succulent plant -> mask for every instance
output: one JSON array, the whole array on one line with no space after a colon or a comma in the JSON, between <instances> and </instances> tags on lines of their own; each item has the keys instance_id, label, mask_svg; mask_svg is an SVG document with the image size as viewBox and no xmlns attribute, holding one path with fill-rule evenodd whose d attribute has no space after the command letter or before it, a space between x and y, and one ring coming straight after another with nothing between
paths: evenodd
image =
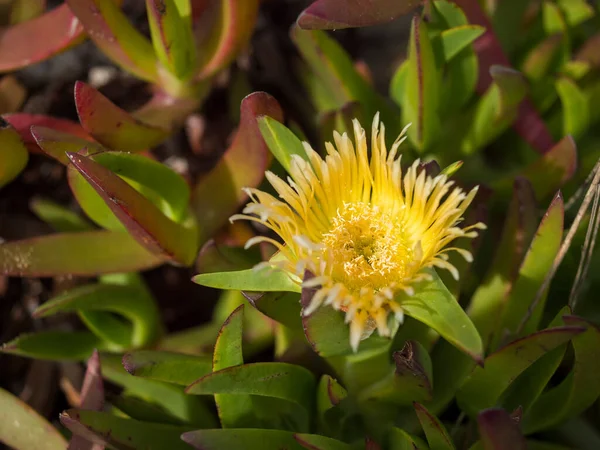
<instances>
[{"instance_id":1,"label":"succulent plant","mask_svg":"<svg viewBox=\"0 0 600 450\"><path fill-rule=\"evenodd\" d=\"M170 132L141 122L83 83L75 87L81 125L53 118L10 115L0 133L3 145L23 154L40 149L67 166L70 189L87 218L45 200L32 205L35 213L58 230L56 234L0 244L0 266L5 274L22 277L72 275L97 278L60 293L33 312L36 317L77 312L85 331L44 330L18 337L1 348L3 352L43 360L89 360L81 394L59 420L72 433L69 444L56 428L6 391L0 393L0 439L16 448L105 448L294 449L591 449L600 447L599 396L600 311L594 298L599 260L593 252L598 224L599 169L597 40L598 8L582 0L500 1L453 0L401 1L318 0L301 14L290 35L299 52L296 68L315 114L303 118L304 130L285 118L277 100L260 91L242 100L236 137L214 168L192 185L145 152ZM98 16L71 6L92 39L119 64L181 101L200 100L185 48L171 49L160 30L189 43L191 12L180 5L201 6L201 2L173 2L147 2L154 49L129 36L113 2L96 2ZM165 263L196 268L195 283L222 290L210 323L171 334L164 329L161 312L138 272ZM406 56L390 82L390 99L376 91L369 76L325 30L369 26L389 21L414 10ZM93 32L101 19L117 40ZM117 394L105 393L104 380L123 389ZM376 117L370 133L361 128ZM18 432L15 421L32 433Z\"/></svg>"}]
</instances>

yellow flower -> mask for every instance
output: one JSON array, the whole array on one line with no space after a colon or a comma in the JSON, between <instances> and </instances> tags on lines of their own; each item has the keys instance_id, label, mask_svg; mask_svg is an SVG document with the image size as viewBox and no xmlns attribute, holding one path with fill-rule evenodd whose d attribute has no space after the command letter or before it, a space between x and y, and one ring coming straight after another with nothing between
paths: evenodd
<instances>
[{"instance_id":1,"label":"yellow flower","mask_svg":"<svg viewBox=\"0 0 600 450\"><path fill-rule=\"evenodd\" d=\"M365 131L355 119L354 124L355 147L347 134L334 133L335 148L330 142L326 144L327 155L324 160L305 142L308 162L294 154L287 183L271 172L265 174L281 199L256 189L246 189L252 201L245 207L243 214L234 215L231 220L243 219L259 222L276 233L284 243L262 235L249 240L245 246L267 241L279 249L278 257L264 264L278 267L288 272L293 279L305 287L319 287L304 314L309 315L323 304L345 312L346 322L350 324L350 339L353 349L376 328L382 336L390 336L390 319L401 323L404 315L398 293L413 295L420 281L431 278L424 269L434 267L445 269L458 279L458 270L448 262L448 251L456 251L469 261L473 258L467 250L447 246L458 237L476 237L476 228L486 228L480 223L463 229L458 226L466 209L476 194L477 187L468 193L457 187L443 173L433 178L418 170L418 160L403 175L398 148L405 138L406 127L388 152L384 137L385 129L377 114L373 120L370 159ZM315 277L302 281L306 269Z\"/></svg>"}]
</instances>

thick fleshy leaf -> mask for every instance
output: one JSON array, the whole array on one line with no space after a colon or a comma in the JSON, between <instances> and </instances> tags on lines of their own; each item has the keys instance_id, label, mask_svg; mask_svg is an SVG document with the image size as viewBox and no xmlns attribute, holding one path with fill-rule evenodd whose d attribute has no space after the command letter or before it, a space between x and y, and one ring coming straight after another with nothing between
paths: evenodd
<instances>
[{"instance_id":1,"label":"thick fleshy leaf","mask_svg":"<svg viewBox=\"0 0 600 450\"><path fill-rule=\"evenodd\" d=\"M75 85L75 101L80 122L84 129L99 142L111 149L132 152L142 151L155 146L167 138L169 134L168 129L159 127L142 122L114 104L97 90L83 82L79 81Z\"/></svg>"},{"instance_id":2,"label":"thick fleshy leaf","mask_svg":"<svg viewBox=\"0 0 600 450\"><path fill-rule=\"evenodd\" d=\"M398 428L393 427L389 432L388 443L389 441L389 450L425 450L427 447L425 443L419 438L408 433L405 430Z\"/></svg>"},{"instance_id":3,"label":"thick fleshy leaf","mask_svg":"<svg viewBox=\"0 0 600 450\"><path fill-rule=\"evenodd\" d=\"M521 408L525 411L528 411L530 407L540 396L555 373L562 361L569 344L565 343L548 352L541 357L523 372L509 387L502 397L501 406L508 410L512 411ZM549 328L564 325L563 316L571 314L571 308L565 305L549 325Z\"/></svg>"},{"instance_id":4,"label":"thick fleshy leaf","mask_svg":"<svg viewBox=\"0 0 600 450\"><path fill-rule=\"evenodd\" d=\"M259 0L224 0L212 4L213 9L205 12L206 16L213 15L212 27L210 31L200 44L201 52L199 56L199 63L200 71L196 78L205 79L210 77L231 63L237 55L248 43L252 34L258 13Z\"/></svg>"},{"instance_id":5,"label":"thick fleshy leaf","mask_svg":"<svg viewBox=\"0 0 600 450\"><path fill-rule=\"evenodd\" d=\"M242 349L242 334L244 314L244 307L242 304L230 314L223 324L219 332L215 345L212 362L212 371L216 372L231 367L240 366L244 363ZM222 428L251 427L256 426L255 420L253 420L253 403L250 395L237 395L214 393L215 400Z\"/></svg>"},{"instance_id":6,"label":"thick fleshy leaf","mask_svg":"<svg viewBox=\"0 0 600 450\"><path fill-rule=\"evenodd\" d=\"M596 326L581 318L573 316L566 316L562 319L569 326L580 326L587 327L586 331L574 337L571 341L575 352L575 362L573 368L567 377L559 385L544 393L533 405L524 418L523 427L529 433L550 427L579 414L592 405L600 394L600 387L594 374L600 369L600 361L598 357L598 348L600 348L600 331Z\"/></svg>"},{"instance_id":7,"label":"thick fleshy leaf","mask_svg":"<svg viewBox=\"0 0 600 450\"><path fill-rule=\"evenodd\" d=\"M503 0L496 5L491 18L494 32L502 47L510 56L518 42L520 35L521 28L528 4L519 0Z\"/></svg>"},{"instance_id":8,"label":"thick fleshy leaf","mask_svg":"<svg viewBox=\"0 0 600 450\"><path fill-rule=\"evenodd\" d=\"M435 271L431 270L432 281L423 281L413 296L402 295L398 300L405 314L427 325L437 332L445 339L477 361L481 361L483 357L483 350L482 341L477 330L461 306L444 285Z\"/></svg>"},{"instance_id":9,"label":"thick fleshy leaf","mask_svg":"<svg viewBox=\"0 0 600 450\"><path fill-rule=\"evenodd\" d=\"M290 130L284 125L271 117L265 116L258 119L258 122L261 133L269 149L273 155L289 174L292 156L297 155L306 160L308 159L301 140Z\"/></svg>"},{"instance_id":10,"label":"thick fleshy leaf","mask_svg":"<svg viewBox=\"0 0 600 450\"><path fill-rule=\"evenodd\" d=\"M274 98L263 92L256 92L244 98L241 104L241 121L233 142L219 162L206 176L202 177L193 190L192 197L192 207L196 215L201 218L202 228L200 241L203 242L214 234L240 206L247 202L248 196L242 189L246 187L257 187L264 178L264 173L271 161L270 153L261 135L257 120L258 116L269 116L279 121L283 121L283 114L279 105Z\"/></svg>"},{"instance_id":11,"label":"thick fleshy leaf","mask_svg":"<svg viewBox=\"0 0 600 450\"><path fill-rule=\"evenodd\" d=\"M300 366L286 363L266 362L248 364L225 368L203 377L193 383L186 389L186 393L198 395L220 394L253 395L277 398L291 402L306 410L307 414L311 411L315 390L315 379L311 372Z\"/></svg>"},{"instance_id":12,"label":"thick fleshy leaf","mask_svg":"<svg viewBox=\"0 0 600 450\"><path fill-rule=\"evenodd\" d=\"M79 214L64 206L47 199L39 198L33 198L29 205L32 212L39 218L45 222L58 232L76 232L91 231L95 228Z\"/></svg>"},{"instance_id":13,"label":"thick fleshy leaf","mask_svg":"<svg viewBox=\"0 0 600 450\"><path fill-rule=\"evenodd\" d=\"M499 101L500 110L496 113L497 118L509 116L516 109L527 93L528 89L526 78L519 72L513 69L506 67L494 65L490 67L490 73L495 83L498 87L500 96Z\"/></svg>"},{"instance_id":14,"label":"thick fleshy leaf","mask_svg":"<svg viewBox=\"0 0 600 450\"><path fill-rule=\"evenodd\" d=\"M544 78L553 74L559 69L561 57L564 50L564 41L563 34L559 33L548 36L539 43L529 50L520 67L523 72L533 83L541 82Z\"/></svg>"},{"instance_id":15,"label":"thick fleshy leaf","mask_svg":"<svg viewBox=\"0 0 600 450\"><path fill-rule=\"evenodd\" d=\"M56 135L65 137L70 135L94 142L87 132L83 129L79 123L70 120L57 118L39 114L17 113L3 115L3 118L12 125L21 136L21 138L27 147L31 152L44 153L43 149L37 144L35 136L32 135L31 130L32 126L47 128L57 133L49 133L51 136L50 140L53 141L59 140L54 138ZM60 160L53 152L48 152L52 156ZM68 164L68 160L64 155L64 164ZM58 156L61 153L57 151Z\"/></svg>"},{"instance_id":16,"label":"thick fleshy leaf","mask_svg":"<svg viewBox=\"0 0 600 450\"><path fill-rule=\"evenodd\" d=\"M327 106L323 110L337 110L352 102L358 102L364 109L364 113L367 118L372 118L377 112L381 113L382 121L388 125L388 129L394 126L397 121L397 112L391 109L375 90L356 69L352 60L339 43L322 31L306 31L294 26L291 31L291 37L312 72L310 91L313 92L313 102L317 105ZM325 96L327 101L314 97L320 97L321 95ZM391 135L396 135L395 129L391 128Z\"/></svg>"},{"instance_id":17,"label":"thick fleshy leaf","mask_svg":"<svg viewBox=\"0 0 600 450\"><path fill-rule=\"evenodd\" d=\"M250 304L263 314L272 319L284 325L291 330L295 332L303 333L301 318L301 313L300 296L295 292L282 292L278 291L272 292L256 292L244 291L243 293Z\"/></svg>"},{"instance_id":18,"label":"thick fleshy leaf","mask_svg":"<svg viewBox=\"0 0 600 450\"><path fill-rule=\"evenodd\" d=\"M122 232L100 231L91 232L63 233L0 244L0 267L3 274L7 275L25 277L38 277L64 275L92 276L104 273L112 273L127 272L151 268L161 264L164 260L158 256L152 254L134 240L129 234Z\"/></svg>"},{"instance_id":19,"label":"thick fleshy leaf","mask_svg":"<svg viewBox=\"0 0 600 450\"><path fill-rule=\"evenodd\" d=\"M447 64L465 49L471 45L485 30L483 27L475 25L461 25L445 30L441 32L438 39L432 41L434 51L440 60L442 60Z\"/></svg>"},{"instance_id":20,"label":"thick fleshy leaf","mask_svg":"<svg viewBox=\"0 0 600 450\"><path fill-rule=\"evenodd\" d=\"M297 21L299 26L304 29L320 29L331 30L370 26L390 22L409 13L422 4L424 0L347 0L342 8L337 0L317 0L300 14Z\"/></svg>"},{"instance_id":21,"label":"thick fleshy leaf","mask_svg":"<svg viewBox=\"0 0 600 450\"><path fill-rule=\"evenodd\" d=\"M189 76L194 68L196 57L196 49L192 30L191 9L189 1L163 0L159 2L152 0L147 0L146 5L152 40L156 54L163 65L179 79L184 79Z\"/></svg>"},{"instance_id":22,"label":"thick fleshy leaf","mask_svg":"<svg viewBox=\"0 0 600 450\"><path fill-rule=\"evenodd\" d=\"M108 57L125 70L144 80L152 82L156 81L157 75L158 62L151 44L129 21L116 2L112 0L65 0L69 7L81 23L89 36L94 42Z\"/></svg>"},{"instance_id":23,"label":"thick fleshy leaf","mask_svg":"<svg viewBox=\"0 0 600 450\"><path fill-rule=\"evenodd\" d=\"M5 121L0 118L0 188L16 178L25 167L28 161L29 155L25 146L18 132Z\"/></svg>"},{"instance_id":24,"label":"thick fleshy leaf","mask_svg":"<svg viewBox=\"0 0 600 450\"><path fill-rule=\"evenodd\" d=\"M133 284L129 285L120 285L104 283L76 287L49 300L34 311L33 316L38 317L45 317L59 313L73 312L77 311L88 312L104 311L119 314L131 323L131 327L127 327L121 322L117 322L120 326L115 326L115 334L111 336L103 333L110 330L100 330L99 337L111 342L116 346L116 350L122 350L130 348L150 345L156 341L161 329L160 314L153 299L145 288Z\"/></svg>"},{"instance_id":25,"label":"thick fleshy leaf","mask_svg":"<svg viewBox=\"0 0 600 450\"><path fill-rule=\"evenodd\" d=\"M20 110L27 98L28 93L25 87L15 75L6 75L0 78L0 114L5 114Z\"/></svg>"},{"instance_id":26,"label":"thick fleshy leaf","mask_svg":"<svg viewBox=\"0 0 600 450\"><path fill-rule=\"evenodd\" d=\"M522 263L519 268L519 272L501 316L499 317L498 334L493 343L498 344L503 335L507 332L514 338L524 336L538 329L545 302L545 298L537 302L537 306L529 313L547 274L550 270L560 247L562 240L564 225L564 204L560 192L555 197L541 221ZM528 314L531 315L523 322Z\"/></svg>"},{"instance_id":27,"label":"thick fleshy leaf","mask_svg":"<svg viewBox=\"0 0 600 450\"><path fill-rule=\"evenodd\" d=\"M478 415L477 420L483 450L525 450L529 447L517 424L506 411L498 408L493 408L482 412Z\"/></svg>"},{"instance_id":28,"label":"thick fleshy leaf","mask_svg":"<svg viewBox=\"0 0 600 450\"><path fill-rule=\"evenodd\" d=\"M483 367L476 367L457 394L457 398L462 409L468 413L473 414L482 409L494 406L502 394L514 379L538 359L553 349L568 341L586 329L580 326L564 326L543 330L512 342L506 346L489 355L485 360Z\"/></svg>"},{"instance_id":29,"label":"thick fleshy leaf","mask_svg":"<svg viewBox=\"0 0 600 450\"><path fill-rule=\"evenodd\" d=\"M510 62L494 33L492 25L479 3L468 0L454 0L455 4L461 8L469 19L469 23L482 26L487 30L475 43L474 47L479 59L479 73L477 91L481 94L487 90L492 81L491 75L489 70L492 65L498 65L510 67ZM546 153L553 145L552 137L549 131L530 101L526 98L520 105L517 117L513 125L518 134L532 147L540 153Z\"/></svg>"},{"instance_id":30,"label":"thick fleshy leaf","mask_svg":"<svg viewBox=\"0 0 600 450\"><path fill-rule=\"evenodd\" d=\"M188 432L183 435L181 439L195 448L205 450L220 450L224 449L251 450L258 448L272 449L303 450L307 448L318 450L341 450L348 449L347 445L333 439L317 435L297 434L289 431L262 429L213 429L211 430L200 430ZM311 447L306 447L301 443L311 443Z\"/></svg>"},{"instance_id":31,"label":"thick fleshy leaf","mask_svg":"<svg viewBox=\"0 0 600 450\"><path fill-rule=\"evenodd\" d=\"M154 253L178 263L187 265L192 263L197 253L197 239L195 227L191 224L181 225L169 219L148 199L139 193L121 178L92 159L75 153L68 153L69 158L74 166L104 200L111 210L138 242Z\"/></svg>"},{"instance_id":32,"label":"thick fleshy leaf","mask_svg":"<svg viewBox=\"0 0 600 450\"><path fill-rule=\"evenodd\" d=\"M439 419L432 414L422 405L416 402L415 401L414 406L418 418L424 431L430 448L438 450L454 450L455 448L451 438L446 429Z\"/></svg>"},{"instance_id":33,"label":"thick fleshy leaf","mask_svg":"<svg viewBox=\"0 0 600 450\"><path fill-rule=\"evenodd\" d=\"M139 350L124 354L122 362L125 370L134 376L186 386L198 378L211 372L211 359L207 356L201 356L189 355L172 352L148 350Z\"/></svg>"},{"instance_id":34,"label":"thick fleshy leaf","mask_svg":"<svg viewBox=\"0 0 600 450\"><path fill-rule=\"evenodd\" d=\"M565 136L545 154L524 168L518 173L500 180L492 186L495 190L505 194L508 190L515 176L526 178L532 183L537 199L541 200L554 193L575 174L577 167L577 148L575 142L571 136Z\"/></svg>"},{"instance_id":35,"label":"thick fleshy leaf","mask_svg":"<svg viewBox=\"0 0 600 450\"><path fill-rule=\"evenodd\" d=\"M5 344L0 347L0 352L37 359L48 360L86 360L95 349L104 350L105 344L96 336L89 332L80 332L72 331L68 332L56 331L45 331L41 332L21 335L15 339Z\"/></svg>"},{"instance_id":36,"label":"thick fleshy leaf","mask_svg":"<svg viewBox=\"0 0 600 450\"><path fill-rule=\"evenodd\" d=\"M572 81L566 78L561 78L556 81L556 88L563 107L563 134L572 136L576 138L580 137L588 128L590 122L588 101L583 91Z\"/></svg>"},{"instance_id":37,"label":"thick fleshy leaf","mask_svg":"<svg viewBox=\"0 0 600 450\"><path fill-rule=\"evenodd\" d=\"M11 26L3 30L0 42L0 72L7 72L17 70L47 59L60 52L82 41L84 37L83 28L66 4L62 4L40 16Z\"/></svg>"},{"instance_id":38,"label":"thick fleshy leaf","mask_svg":"<svg viewBox=\"0 0 600 450\"><path fill-rule=\"evenodd\" d=\"M28 450L32 449L47 450L65 450L67 447L67 442L58 430L49 423L32 408L17 397L5 390L0 388L0 443L3 443L15 450Z\"/></svg>"},{"instance_id":39,"label":"thick fleshy leaf","mask_svg":"<svg viewBox=\"0 0 600 450\"><path fill-rule=\"evenodd\" d=\"M235 290L265 292L278 292L282 291L297 292L302 292L299 284L291 280L289 275L284 271L279 269L268 267L257 269L249 269L240 271L207 273L199 274L193 277L192 281L196 283L204 286L226 290Z\"/></svg>"},{"instance_id":40,"label":"thick fleshy leaf","mask_svg":"<svg viewBox=\"0 0 600 450\"><path fill-rule=\"evenodd\" d=\"M481 335L485 347L487 347L498 324L497 320L507 299L517 273L516 269L520 264L538 224L537 207L531 185L525 178L515 178L512 198L505 216L502 234L494 258L484 279L475 292L468 307L468 314Z\"/></svg>"},{"instance_id":41,"label":"thick fleshy leaf","mask_svg":"<svg viewBox=\"0 0 600 450\"><path fill-rule=\"evenodd\" d=\"M97 143L90 137L86 138L52 128L48 128L40 125L32 125L29 132L41 150L48 155L66 165L70 164L66 152L77 152L85 148L90 153L97 153L106 150L101 145ZM82 133L85 133L82 128Z\"/></svg>"},{"instance_id":42,"label":"thick fleshy leaf","mask_svg":"<svg viewBox=\"0 0 600 450\"><path fill-rule=\"evenodd\" d=\"M407 341L403 349L392 354L395 365L394 371L384 378L363 390L360 395L361 400L384 402L388 402L400 405L410 405L414 402L431 400L432 394L432 380L431 361L425 348L416 341Z\"/></svg>"},{"instance_id":43,"label":"thick fleshy leaf","mask_svg":"<svg viewBox=\"0 0 600 450\"><path fill-rule=\"evenodd\" d=\"M101 360L104 379L109 381L125 388L125 393L149 402L166 414L184 423L197 427L208 428L218 425L213 413L201 399L197 397L186 395L182 386L133 376L124 369L119 355L102 354Z\"/></svg>"},{"instance_id":44,"label":"thick fleshy leaf","mask_svg":"<svg viewBox=\"0 0 600 450\"><path fill-rule=\"evenodd\" d=\"M125 393L119 396L109 396L109 403L117 409L131 418L145 422L150 422L174 425L185 425L185 422L173 416L158 406L152 403Z\"/></svg>"},{"instance_id":45,"label":"thick fleshy leaf","mask_svg":"<svg viewBox=\"0 0 600 450\"><path fill-rule=\"evenodd\" d=\"M336 434L332 434L332 430L338 430L340 427L340 420L339 416L335 414L337 407L340 403L348 394L345 388L338 383L335 379L328 375L323 375L319 381L317 389L317 401L316 399L318 427L321 433L330 436L336 436Z\"/></svg>"},{"instance_id":46,"label":"thick fleshy leaf","mask_svg":"<svg viewBox=\"0 0 600 450\"><path fill-rule=\"evenodd\" d=\"M137 421L133 419L119 417L108 413L78 409L72 409L61 413L60 418L61 423L72 432L87 439L92 442L112 448L146 448L156 450L189 450L189 446L180 440L181 434L190 430L190 426L184 427Z\"/></svg>"},{"instance_id":47,"label":"thick fleshy leaf","mask_svg":"<svg viewBox=\"0 0 600 450\"><path fill-rule=\"evenodd\" d=\"M420 151L428 149L437 138L440 130L440 119L438 115L440 84L440 73L436 65L432 44L429 38L427 25L418 16L414 16L411 27L404 99L402 111L402 122L414 124L409 129L407 134L414 146Z\"/></svg>"}]
</instances>

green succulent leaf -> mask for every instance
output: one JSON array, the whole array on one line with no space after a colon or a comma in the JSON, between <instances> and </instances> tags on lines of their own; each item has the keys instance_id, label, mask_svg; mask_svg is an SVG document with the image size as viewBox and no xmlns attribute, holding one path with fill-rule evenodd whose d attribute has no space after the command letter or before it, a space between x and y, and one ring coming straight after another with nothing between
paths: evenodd
<instances>
[{"instance_id":1,"label":"green succulent leaf","mask_svg":"<svg viewBox=\"0 0 600 450\"><path fill-rule=\"evenodd\" d=\"M65 165L69 165L69 160L66 154L68 152L78 152L86 149L88 153L98 153L106 150L103 146L94 141L82 128L79 134L75 134L65 131L40 125L32 125L30 128L31 135L39 147L48 155Z\"/></svg>"},{"instance_id":2,"label":"green succulent leaf","mask_svg":"<svg viewBox=\"0 0 600 450\"><path fill-rule=\"evenodd\" d=\"M283 448L290 450L303 450L307 448L318 450L342 450L350 448L345 444L327 437L317 435L299 434L287 431L263 429L216 429L212 430L199 430L185 433L182 438L185 442L198 449L207 450L219 450L227 448L242 450L250 450L260 447L268 449Z\"/></svg>"},{"instance_id":3,"label":"green succulent leaf","mask_svg":"<svg viewBox=\"0 0 600 450\"><path fill-rule=\"evenodd\" d=\"M317 389L317 397L316 401L318 422L320 429L324 432L323 434L331 435L328 431L339 428L339 417L333 415L333 412L340 403L348 394L345 388L335 379L328 375L323 375L319 381Z\"/></svg>"},{"instance_id":4,"label":"green succulent leaf","mask_svg":"<svg viewBox=\"0 0 600 450\"><path fill-rule=\"evenodd\" d=\"M484 33L485 28L477 25L462 25L445 30L441 32L438 39L432 40L432 44L434 51L438 56L438 60L449 63L465 49L471 45L476 39Z\"/></svg>"},{"instance_id":5,"label":"green succulent leaf","mask_svg":"<svg viewBox=\"0 0 600 450\"><path fill-rule=\"evenodd\" d=\"M268 147L271 152L288 173L290 172L292 155L297 155L306 160L308 159L302 143L295 134L284 125L278 121L268 116L263 116L258 119L258 123L260 131Z\"/></svg>"},{"instance_id":6,"label":"green succulent leaf","mask_svg":"<svg viewBox=\"0 0 600 450\"><path fill-rule=\"evenodd\" d=\"M421 404L415 402L414 407L418 418L424 431L430 448L438 450L454 450L455 448L451 438L443 424Z\"/></svg>"},{"instance_id":7,"label":"green succulent leaf","mask_svg":"<svg viewBox=\"0 0 600 450\"><path fill-rule=\"evenodd\" d=\"M11 341L2 345L0 351L4 353L22 356L30 358L45 360L84 360L88 358L95 349L103 350L106 346L94 333L74 331L69 332L55 331L44 331L28 334L23 334Z\"/></svg>"},{"instance_id":8,"label":"green succulent leaf","mask_svg":"<svg viewBox=\"0 0 600 450\"><path fill-rule=\"evenodd\" d=\"M19 175L26 165L29 158L29 154L19 134L14 128L4 121L0 126L0 188L7 184Z\"/></svg>"},{"instance_id":9,"label":"green succulent leaf","mask_svg":"<svg viewBox=\"0 0 600 450\"><path fill-rule=\"evenodd\" d=\"M252 395L277 398L291 402L304 409L308 414L311 410L315 392L315 380L311 372L301 366L285 363L265 362L240 365L219 370L203 377L190 385L185 391L190 394L201 395L219 394Z\"/></svg>"},{"instance_id":10,"label":"green succulent leaf","mask_svg":"<svg viewBox=\"0 0 600 450\"><path fill-rule=\"evenodd\" d=\"M91 411L80 409L73 409L63 412L60 416L60 421L68 429L76 435L80 436L94 443L112 448L146 448L160 450L184 450L189 449L188 445L179 439L181 434L191 430L190 426L186 427L144 422L128 418L119 417L105 412Z\"/></svg>"},{"instance_id":11,"label":"green succulent leaf","mask_svg":"<svg viewBox=\"0 0 600 450\"><path fill-rule=\"evenodd\" d=\"M65 450L67 447L67 442L58 430L49 423L32 408L17 397L6 391L0 388L0 442L5 444L16 450L29 450L34 448L41 450Z\"/></svg>"},{"instance_id":12,"label":"green succulent leaf","mask_svg":"<svg viewBox=\"0 0 600 450\"><path fill-rule=\"evenodd\" d=\"M245 291L244 295L252 306L266 316L284 325L294 332L303 333L301 318L301 313L300 296L295 292L253 292Z\"/></svg>"},{"instance_id":13,"label":"green succulent leaf","mask_svg":"<svg viewBox=\"0 0 600 450\"><path fill-rule=\"evenodd\" d=\"M212 361L208 356L202 355L191 355L179 353L163 351L145 350L139 350L125 353L122 362L126 371L135 376L143 378L186 386L198 378L211 372L212 368Z\"/></svg>"},{"instance_id":14,"label":"green succulent leaf","mask_svg":"<svg viewBox=\"0 0 600 450\"><path fill-rule=\"evenodd\" d=\"M404 296L398 300L405 314L427 325L437 332L446 340L477 361L481 361L483 357L483 348L481 338L475 327L463 309L442 282L434 270L429 270L432 279L421 283L413 296Z\"/></svg>"},{"instance_id":15,"label":"green succulent leaf","mask_svg":"<svg viewBox=\"0 0 600 450\"><path fill-rule=\"evenodd\" d=\"M427 450L428 446L419 438L410 434L404 430L395 427L390 430L388 438L388 444L390 450Z\"/></svg>"},{"instance_id":16,"label":"green succulent leaf","mask_svg":"<svg viewBox=\"0 0 600 450\"><path fill-rule=\"evenodd\" d=\"M589 19L595 16L595 12L593 6L589 4L584 0L557 0L557 4L564 16L566 22L569 27L574 28Z\"/></svg>"},{"instance_id":17,"label":"green succulent leaf","mask_svg":"<svg viewBox=\"0 0 600 450\"><path fill-rule=\"evenodd\" d=\"M584 328L577 326L564 326L543 330L512 342L499 350L489 355L485 360L483 367L476 367L458 392L457 399L463 410L469 414L473 414L482 409L494 406L503 392L507 389L514 379L538 359L553 349L563 344L582 332Z\"/></svg>"},{"instance_id":18,"label":"green succulent leaf","mask_svg":"<svg viewBox=\"0 0 600 450\"><path fill-rule=\"evenodd\" d=\"M570 135L574 138L580 137L588 129L590 122L588 100L583 91L570 79L563 77L556 80L556 88L563 107L563 135Z\"/></svg>"},{"instance_id":19,"label":"green succulent leaf","mask_svg":"<svg viewBox=\"0 0 600 450\"><path fill-rule=\"evenodd\" d=\"M55 231L62 232L79 232L92 231L94 228L87 220L77 213L64 206L50 200L42 198L34 198L30 203L30 208L36 216L51 226Z\"/></svg>"},{"instance_id":20,"label":"green succulent leaf","mask_svg":"<svg viewBox=\"0 0 600 450\"><path fill-rule=\"evenodd\" d=\"M594 374L600 369L600 362L597 354L600 343L600 331L596 326L581 318L574 316L563 316L566 326L587 328L584 332L574 337L571 342L575 353L575 363L569 375L557 386L542 394L523 418L523 427L528 433L547 428L582 413L586 409L593 404L600 394L600 387Z\"/></svg>"},{"instance_id":21,"label":"green succulent leaf","mask_svg":"<svg viewBox=\"0 0 600 450\"><path fill-rule=\"evenodd\" d=\"M162 263L163 259L151 253L135 241L128 233L108 231L94 231L90 232L64 233L0 244L0 263L3 274L18 276L42 276L71 275L92 276L104 273L126 272L146 269L154 267ZM68 254L68 258L63 257Z\"/></svg>"},{"instance_id":22,"label":"green succulent leaf","mask_svg":"<svg viewBox=\"0 0 600 450\"><path fill-rule=\"evenodd\" d=\"M123 69L144 80L151 82L156 82L158 76L157 72L158 62L151 43L131 24L116 2L112 0L68 0L67 4L72 12L82 24L88 35L105 54Z\"/></svg>"},{"instance_id":23,"label":"green succulent leaf","mask_svg":"<svg viewBox=\"0 0 600 450\"><path fill-rule=\"evenodd\" d=\"M98 312L102 311L116 313L130 321L130 326L123 325L120 321L116 320L117 324L125 328L125 332L117 331L118 339L111 339L109 330L99 329L99 337L115 345L117 350L150 345L155 342L162 328L159 311L154 300L140 281L125 285L107 284L94 284L76 287L51 299L34 311L33 315L37 317L45 317L59 313L72 312ZM134 273L128 277L138 277Z\"/></svg>"},{"instance_id":24,"label":"green succulent leaf","mask_svg":"<svg viewBox=\"0 0 600 450\"><path fill-rule=\"evenodd\" d=\"M120 355L102 354L101 361L103 377L109 381L123 387L126 395L132 396L148 402L159 409L163 413L183 423L196 427L208 428L217 426L217 421L209 407L197 397L186 395L182 386L164 382L134 376L127 372L123 366Z\"/></svg>"},{"instance_id":25,"label":"green succulent leaf","mask_svg":"<svg viewBox=\"0 0 600 450\"><path fill-rule=\"evenodd\" d=\"M235 290L265 292L278 292L282 291L291 292L301 292L301 288L298 284L291 280L289 274L282 270L269 267L257 269L250 269L238 271L209 273L195 275L192 280L196 283L204 286L226 290Z\"/></svg>"},{"instance_id":26,"label":"green succulent leaf","mask_svg":"<svg viewBox=\"0 0 600 450\"><path fill-rule=\"evenodd\" d=\"M179 79L184 79L191 76L196 62L196 50L192 28L190 0L163 0L159 2L152 0L147 0L146 5L153 46L158 58L165 67Z\"/></svg>"}]
</instances>

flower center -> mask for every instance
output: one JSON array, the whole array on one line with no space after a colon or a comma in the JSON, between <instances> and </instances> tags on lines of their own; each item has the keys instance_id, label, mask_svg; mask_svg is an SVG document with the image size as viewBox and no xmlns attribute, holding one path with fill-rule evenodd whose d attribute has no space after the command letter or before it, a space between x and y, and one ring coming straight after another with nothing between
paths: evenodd
<instances>
[{"instance_id":1,"label":"flower center","mask_svg":"<svg viewBox=\"0 0 600 450\"><path fill-rule=\"evenodd\" d=\"M406 235L401 213L397 211L385 211L379 206L358 202L344 205L333 219L330 231L323 236L323 242L330 252L330 263L334 280L342 282L352 291L359 291L364 288L379 289L393 286L395 282L400 282L412 273L414 254L412 242Z\"/></svg>"}]
</instances>

